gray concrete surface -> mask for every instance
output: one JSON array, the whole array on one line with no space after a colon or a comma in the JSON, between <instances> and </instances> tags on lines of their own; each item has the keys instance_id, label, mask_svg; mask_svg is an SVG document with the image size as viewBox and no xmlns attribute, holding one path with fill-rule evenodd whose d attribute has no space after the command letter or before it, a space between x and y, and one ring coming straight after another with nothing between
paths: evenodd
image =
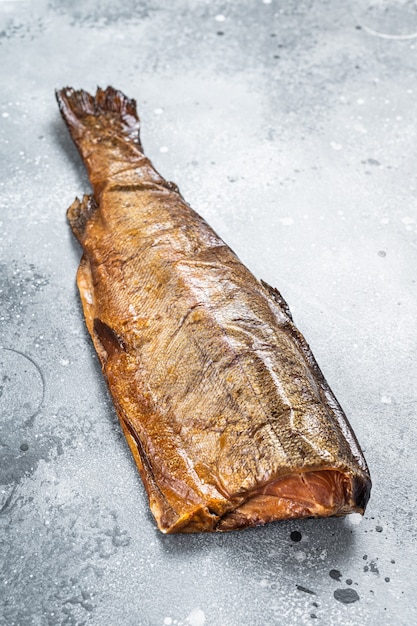
<instances>
[{"instance_id":1,"label":"gray concrete surface","mask_svg":"<svg viewBox=\"0 0 417 626\"><path fill-rule=\"evenodd\" d=\"M411 1L217 0L56 0L31 2L0 0L0 203L1 298L0 375L1 544L0 617L1 625L144 625L211 626L327 624L417 624L416 539L416 253L417 235L416 186L417 6ZM150 515L141 483L121 432L84 325L74 281L80 254L65 219L66 207L89 188L86 174L59 116L53 89L67 85L91 89L113 85L136 98L142 119L144 147L162 174L179 184L181 191L257 275L282 290L335 393L345 409L366 454L375 486L365 518L293 521L228 535L161 536Z\"/></svg>"}]
</instances>

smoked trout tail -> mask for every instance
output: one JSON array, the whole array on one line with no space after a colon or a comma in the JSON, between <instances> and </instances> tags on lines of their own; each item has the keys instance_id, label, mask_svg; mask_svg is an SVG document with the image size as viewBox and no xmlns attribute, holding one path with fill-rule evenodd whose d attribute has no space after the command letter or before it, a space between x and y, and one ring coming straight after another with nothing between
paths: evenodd
<instances>
[{"instance_id":1,"label":"smoked trout tail","mask_svg":"<svg viewBox=\"0 0 417 626\"><path fill-rule=\"evenodd\" d=\"M56 91L56 96L60 111L79 150L84 160L83 148L86 133L98 143L109 133L113 136L120 136L121 140L135 144L141 148L140 137L140 121L137 113L135 100L127 97L120 91L109 86L104 90L98 87L95 97L84 90L76 90L70 86Z\"/></svg>"},{"instance_id":2,"label":"smoked trout tail","mask_svg":"<svg viewBox=\"0 0 417 626\"><path fill-rule=\"evenodd\" d=\"M137 113L135 100L127 97L120 91L110 87L104 90L99 88L94 96L83 90L77 90L67 87L56 91L56 96L61 114L86 166L96 197L100 192L103 183L119 171L139 166L143 166L145 158L140 140L140 121Z\"/></svg>"},{"instance_id":3,"label":"smoked trout tail","mask_svg":"<svg viewBox=\"0 0 417 626\"><path fill-rule=\"evenodd\" d=\"M154 190L165 193L180 192L175 184L165 180L155 169L149 159L144 155L140 139L140 120L136 110L136 101L126 96L120 91L110 86L103 90L99 86L95 95L68 86L55 92L60 111L85 165L93 188L93 195L84 197L82 201L76 199L66 213L74 234L81 243L87 223L100 205L103 218L109 220L118 212L112 206L109 214L104 215L101 199L106 189L111 191L116 200L115 192L136 192ZM119 197L119 209L122 201Z\"/></svg>"}]
</instances>

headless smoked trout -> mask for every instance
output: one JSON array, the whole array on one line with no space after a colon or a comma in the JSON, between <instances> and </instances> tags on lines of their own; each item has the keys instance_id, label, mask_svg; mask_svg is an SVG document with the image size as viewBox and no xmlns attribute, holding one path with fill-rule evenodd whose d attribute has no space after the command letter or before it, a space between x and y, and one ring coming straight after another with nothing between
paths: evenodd
<instances>
[{"instance_id":1,"label":"headless smoked trout","mask_svg":"<svg viewBox=\"0 0 417 626\"><path fill-rule=\"evenodd\" d=\"M302 334L295 328L288 306L278 291L257 280L208 224L187 205L174 184L163 179L144 155L139 136L139 124L135 101L110 87L93 95L67 87L57 93L60 110L88 171L94 194L75 201L68 211L69 222L84 251L77 278L86 321L126 437L148 493L150 507L162 532L226 531L282 519L363 513L369 498L371 484L367 465L350 425L325 380Z\"/></svg>"}]
</instances>

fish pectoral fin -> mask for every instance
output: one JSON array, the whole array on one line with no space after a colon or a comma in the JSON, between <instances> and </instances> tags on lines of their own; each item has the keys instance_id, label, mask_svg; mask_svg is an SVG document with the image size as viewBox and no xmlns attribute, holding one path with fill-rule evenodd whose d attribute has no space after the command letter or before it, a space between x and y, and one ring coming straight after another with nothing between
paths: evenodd
<instances>
[{"instance_id":1,"label":"fish pectoral fin","mask_svg":"<svg viewBox=\"0 0 417 626\"><path fill-rule=\"evenodd\" d=\"M268 293L272 298L280 307L290 319L292 322L293 320L292 315L289 306L286 301L281 294L276 288L272 287L267 283L261 279L260 281L262 285Z\"/></svg>"},{"instance_id":2,"label":"fish pectoral fin","mask_svg":"<svg viewBox=\"0 0 417 626\"><path fill-rule=\"evenodd\" d=\"M89 195L85 194L81 202L77 197L67 211L67 218L74 234L81 243L83 239L86 226L92 216L98 208L98 205L93 195Z\"/></svg>"},{"instance_id":3,"label":"fish pectoral fin","mask_svg":"<svg viewBox=\"0 0 417 626\"><path fill-rule=\"evenodd\" d=\"M95 336L98 338L106 354L106 359L113 357L116 353L120 353L122 351L126 352L126 345L124 341L117 332L108 325L98 318L95 317L93 327Z\"/></svg>"}]
</instances>

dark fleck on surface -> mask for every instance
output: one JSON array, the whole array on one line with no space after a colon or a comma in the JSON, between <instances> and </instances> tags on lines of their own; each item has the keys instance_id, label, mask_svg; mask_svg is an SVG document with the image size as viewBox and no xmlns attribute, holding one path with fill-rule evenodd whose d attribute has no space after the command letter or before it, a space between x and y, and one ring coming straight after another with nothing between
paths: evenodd
<instances>
[{"instance_id":1,"label":"dark fleck on surface","mask_svg":"<svg viewBox=\"0 0 417 626\"><path fill-rule=\"evenodd\" d=\"M309 616L313 619L316 619L317 617L317 615L313 613Z\"/></svg>"},{"instance_id":2,"label":"dark fleck on surface","mask_svg":"<svg viewBox=\"0 0 417 626\"><path fill-rule=\"evenodd\" d=\"M335 569L331 569L329 572L329 576L333 579L337 581L340 581L342 575L340 571Z\"/></svg>"},{"instance_id":3,"label":"dark fleck on surface","mask_svg":"<svg viewBox=\"0 0 417 626\"><path fill-rule=\"evenodd\" d=\"M390 582L390 578L389 577L385 577L384 581L385 579L385 582L389 583L387 582Z\"/></svg>"},{"instance_id":4,"label":"dark fleck on surface","mask_svg":"<svg viewBox=\"0 0 417 626\"><path fill-rule=\"evenodd\" d=\"M365 561L368 559L368 555L365 554L363 557L363 561L364 559Z\"/></svg>"},{"instance_id":5,"label":"dark fleck on surface","mask_svg":"<svg viewBox=\"0 0 417 626\"><path fill-rule=\"evenodd\" d=\"M383 531L383 530L382 526L377 525L375 529L377 533L378 531L379 533Z\"/></svg>"},{"instance_id":6,"label":"dark fleck on surface","mask_svg":"<svg viewBox=\"0 0 417 626\"><path fill-rule=\"evenodd\" d=\"M353 582L352 579L348 578L350 579L346 579L346 584L348 585L352 585Z\"/></svg>"},{"instance_id":7,"label":"dark fleck on surface","mask_svg":"<svg viewBox=\"0 0 417 626\"><path fill-rule=\"evenodd\" d=\"M381 250L379 251L378 252L378 256L381 257L386 257L386 251L382 250ZM382 532L382 527L381 530Z\"/></svg>"},{"instance_id":8,"label":"dark fleck on surface","mask_svg":"<svg viewBox=\"0 0 417 626\"><path fill-rule=\"evenodd\" d=\"M373 573L379 574L379 570L377 566L375 561L371 561L370 564L370 571Z\"/></svg>"},{"instance_id":9,"label":"dark fleck on surface","mask_svg":"<svg viewBox=\"0 0 417 626\"><path fill-rule=\"evenodd\" d=\"M25 452L29 449L29 445L25 442L23 442L20 446L20 450L24 452Z\"/></svg>"},{"instance_id":10,"label":"dark fleck on surface","mask_svg":"<svg viewBox=\"0 0 417 626\"><path fill-rule=\"evenodd\" d=\"M334 595L335 599L345 604L350 604L355 602L360 599L358 593L353 589L347 588L349 589L339 589L335 590Z\"/></svg>"},{"instance_id":11,"label":"dark fleck on surface","mask_svg":"<svg viewBox=\"0 0 417 626\"><path fill-rule=\"evenodd\" d=\"M297 590L313 595L315 595L317 594L313 591L301 585L296 585Z\"/></svg>"},{"instance_id":12,"label":"dark fleck on surface","mask_svg":"<svg viewBox=\"0 0 417 626\"><path fill-rule=\"evenodd\" d=\"M368 572L369 571L369 567L368 566L364 566L363 570L364 572Z\"/></svg>"},{"instance_id":13,"label":"dark fleck on surface","mask_svg":"<svg viewBox=\"0 0 417 626\"><path fill-rule=\"evenodd\" d=\"M301 541L302 537L302 534L298 531L292 531L290 535L290 537L292 541L297 542Z\"/></svg>"}]
</instances>

